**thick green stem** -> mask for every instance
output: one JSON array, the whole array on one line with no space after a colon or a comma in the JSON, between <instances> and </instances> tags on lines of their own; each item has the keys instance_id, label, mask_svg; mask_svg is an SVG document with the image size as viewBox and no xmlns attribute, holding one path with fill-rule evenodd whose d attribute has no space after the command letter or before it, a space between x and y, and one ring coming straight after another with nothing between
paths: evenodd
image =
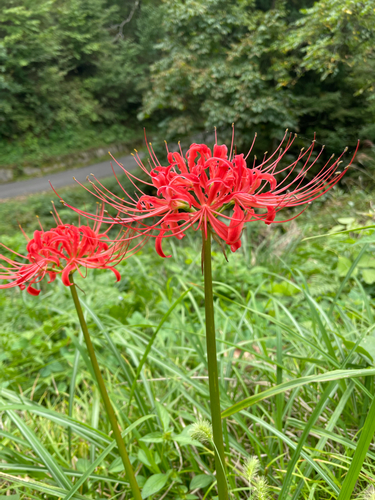
<instances>
[{"instance_id":1,"label":"thick green stem","mask_svg":"<svg viewBox=\"0 0 375 500\"><path fill-rule=\"evenodd\" d=\"M95 353L88 330L72 275L70 277L73 284L70 288L73 299L90 358L96 378L101 396L112 428L114 437L116 441L119 453L123 462L125 470L133 495L134 500L142 500L142 496L131 465L114 411L108 395Z\"/></svg>"},{"instance_id":2,"label":"thick green stem","mask_svg":"<svg viewBox=\"0 0 375 500\"><path fill-rule=\"evenodd\" d=\"M202 229L203 243L203 260L205 299L206 327L206 335L208 366L210 401L211 414L213 433L213 437L215 445L215 463L218 493L219 500L228 500L228 490L226 478L225 461L222 427L218 372L215 331L213 293L212 283L211 248L211 232L208 230L206 239Z\"/></svg>"}]
</instances>

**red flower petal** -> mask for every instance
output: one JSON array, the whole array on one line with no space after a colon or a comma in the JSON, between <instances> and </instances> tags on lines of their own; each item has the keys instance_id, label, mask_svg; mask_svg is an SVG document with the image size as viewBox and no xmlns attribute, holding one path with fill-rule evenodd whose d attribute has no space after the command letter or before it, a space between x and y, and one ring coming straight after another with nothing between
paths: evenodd
<instances>
[{"instance_id":1,"label":"red flower petal","mask_svg":"<svg viewBox=\"0 0 375 500\"><path fill-rule=\"evenodd\" d=\"M169 258L172 256L170 255L165 255L162 249L162 239L164 235L165 231L160 231L159 235L158 236L155 241L155 248L157 253L163 258Z\"/></svg>"}]
</instances>

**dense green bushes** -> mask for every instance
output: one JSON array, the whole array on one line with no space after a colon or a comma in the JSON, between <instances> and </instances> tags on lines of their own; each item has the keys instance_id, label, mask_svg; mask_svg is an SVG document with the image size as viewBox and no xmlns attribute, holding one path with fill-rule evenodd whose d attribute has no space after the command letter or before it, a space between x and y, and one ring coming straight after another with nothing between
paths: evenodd
<instances>
[{"instance_id":1,"label":"dense green bushes","mask_svg":"<svg viewBox=\"0 0 375 500\"><path fill-rule=\"evenodd\" d=\"M163 7L169 15L165 27L166 33L161 44L162 56L152 67L153 87L144 100L144 112L164 119L164 124L179 134L194 130L198 123L209 128L216 126L226 128L232 122L236 123L237 131L262 131L271 138L278 137L283 129L287 127L310 136L317 130L319 137L339 147L344 143L353 143L358 136L371 139L375 138L374 119L375 114L373 78L375 69L373 46L374 42L373 26L375 21L374 1L366 2L333 0L316 2L313 8L298 11L297 7L309 6L313 2L255 2L251 0L228 2L221 0L176 1L166 0Z\"/></svg>"},{"instance_id":2,"label":"dense green bushes","mask_svg":"<svg viewBox=\"0 0 375 500\"><path fill-rule=\"evenodd\" d=\"M8 143L8 155L11 162L15 160L11 152L15 138L22 144L21 155L48 148L48 143L72 143L77 136L86 139L88 129L96 130L102 143L122 140L123 124L140 105L142 96L141 83L154 56L152 40L152 26L148 22L147 35L142 27L149 17L147 5L143 6L141 19L137 8L134 13L132 22L126 25L126 37L120 37L118 25L132 13L134 2L122 2L99 0L7 0L0 13L0 134L4 143ZM106 127L115 132L115 137L108 137L105 131Z\"/></svg>"},{"instance_id":3,"label":"dense green bushes","mask_svg":"<svg viewBox=\"0 0 375 500\"><path fill-rule=\"evenodd\" d=\"M280 1L168 0L128 1L110 0L5 0L0 15L0 136L2 140L1 163L12 163L33 153L42 158L55 143L87 148L87 130L93 130L92 146L112 140L121 141L125 128L160 127L162 132L175 138L216 126L229 133L231 123L235 121L241 144L243 136L257 131L270 143L287 127L310 137L314 131L335 149L358 138L375 140L374 45L375 0L361 2L354 0ZM122 28L123 36L119 36L121 23L129 20Z\"/></svg>"}]
</instances>

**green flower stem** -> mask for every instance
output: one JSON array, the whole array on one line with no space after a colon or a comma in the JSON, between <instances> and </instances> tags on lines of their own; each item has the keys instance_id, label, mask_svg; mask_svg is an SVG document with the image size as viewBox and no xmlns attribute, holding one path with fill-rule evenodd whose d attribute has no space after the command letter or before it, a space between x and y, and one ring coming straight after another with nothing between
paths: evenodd
<instances>
[{"instance_id":1,"label":"green flower stem","mask_svg":"<svg viewBox=\"0 0 375 500\"><path fill-rule=\"evenodd\" d=\"M134 500L142 500L142 496L131 465L119 427L115 414L106 389L100 370L99 366L84 317L82 309L73 279L73 275L70 275L70 279L73 283L73 285L69 287L71 292L82 330L88 351L94 371L104 405L109 419L118 448L133 495Z\"/></svg>"},{"instance_id":2,"label":"green flower stem","mask_svg":"<svg viewBox=\"0 0 375 500\"><path fill-rule=\"evenodd\" d=\"M228 500L228 490L226 476L221 414L217 358L215 330L213 294L212 283L211 248L211 232L207 229L207 238L205 238L204 229L202 229L203 245L203 268L204 274L206 335L208 366L209 384L210 400L211 416L213 431L213 438L215 446L215 463L218 493L219 500Z\"/></svg>"}]
</instances>

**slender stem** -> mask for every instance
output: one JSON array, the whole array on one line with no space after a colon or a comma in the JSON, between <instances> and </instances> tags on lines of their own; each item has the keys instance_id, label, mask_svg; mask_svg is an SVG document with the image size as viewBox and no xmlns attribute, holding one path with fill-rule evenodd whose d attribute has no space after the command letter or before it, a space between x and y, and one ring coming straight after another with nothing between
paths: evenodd
<instances>
[{"instance_id":1,"label":"slender stem","mask_svg":"<svg viewBox=\"0 0 375 500\"><path fill-rule=\"evenodd\" d=\"M112 428L114 437L116 441L119 453L121 457L130 486L133 494L134 500L142 500L142 496L131 465L120 430L116 417L103 380L90 336L88 330L72 275L69 276L73 284L70 288L73 299L90 358L94 371L102 399Z\"/></svg>"},{"instance_id":2,"label":"slender stem","mask_svg":"<svg viewBox=\"0 0 375 500\"><path fill-rule=\"evenodd\" d=\"M220 398L217 359L215 330L213 294L212 283L211 248L211 233L208 229L207 238L205 238L204 229L202 229L203 245L203 262L204 278L205 300L206 326L206 335L209 383L210 401L211 415L213 431L213 438L215 445L215 463L218 493L219 500L228 500L228 490L226 478L225 461L220 404Z\"/></svg>"}]
</instances>

